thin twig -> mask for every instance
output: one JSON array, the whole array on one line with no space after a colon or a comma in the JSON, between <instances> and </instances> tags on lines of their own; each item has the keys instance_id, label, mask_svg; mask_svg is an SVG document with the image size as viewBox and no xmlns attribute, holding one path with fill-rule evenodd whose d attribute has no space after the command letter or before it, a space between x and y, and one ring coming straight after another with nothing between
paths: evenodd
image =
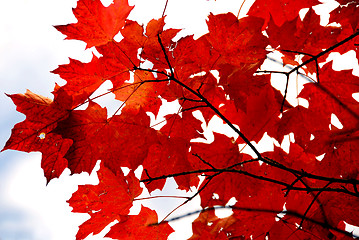
<instances>
[{"instance_id":1,"label":"thin twig","mask_svg":"<svg viewBox=\"0 0 359 240\"><path fill-rule=\"evenodd\" d=\"M302 67L313 61L314 61L324 55L330 52L336 48L340 46L354 38L359 35L359 31L357 32L356 32L345 39L334 45L325 50L309 59L304 62L291 70L287 73L290 74L293 72L297 71Z\"/></svg>"},{"instance_id":2,"label":"thin twig","mask_svg":"<svg viewBox=\"0 0 359 240\"><path fill-rule=\"evenodd\" d=\"M240 7L236 17L238 18L242 8L246 0L243 0L243 1Z\"/></svg>"},{"instance_id":3,"label":"thin twig","mask_svg":"<svg viewBox=\"0 0 359 240\"><path fill-rule=\"evenodd\" d=\"M319 191L314 197L312 201L307 208L303 215L300 224L299 222L299 227L297 228L301 228L303 223L305 219L307 214L313 205L315 201L316 201L319 196L323 191ZM328 187L331 183L330 181L328 184L327 184L323 187L324 189Z\"/></svg>"},{"instance_id":4,"label":"thin twig","mask_svg":"<svg viewBox=\"0 0 359 240\"><path fill-rule=\"evenodd\" d=\"M175 78L173 70L162 42L160 37L158 34L158 40L166 60L171 72L171 78L169 78L192 93L200 99L210 107L222 120L226 122L226 124L236 132L248 145L257 156L258 158L262 158L261 154L259 152L255 147L238 128L235 127L223 114L206 99L199 91L197 92L192 89L182 82Z\"/></svg>"},{"instance_id":5,"label":"thin twig","mask_svg":"<svg viewBox=\"0 0 359 240\"><path fill-rule=\"evenodd\" d=\"M167 7L168 1L169 0L166 0L165 6L162 14L162 18L163 18Z\"/></svg>"},{"instance_id":6,"label":"thin twig","mask_svg":"<svg viewBox=\"0 0 359 240\"><path fill-rule=\"evenodd\" d=\"M209 107L206 105L197 105L199 106L195 106L187 108L182 109L181 113L182 112L193 110L195 109Z\"/></svg>"},{"instance_id":7,"label":"thin twig","mask_svg":"<svg viewBox=\"0 0 359 240\"><path fill-rule=\"evenodd\" d=\"M295 217L302 218L303 216L297 212L291 211L285 210L287 211L278 211L271 209L257 209L240 207L232 205L233 206L218 206L208 207L204 209L193 211L183 215L171 218L163 222L161 220L161 222L150 224L153 225L159 225L164 223L173 222L181 219L187 217L208 211L212 211L218 209L231 209L241 211L253 212L272 213L280 213L280 212L286 215L294 216ZM332 230L350 237L359 237L359 235L356 235L351 232L346 231L330 225L326 223L321 222L311 218L305 217L305 220L309 221L322 227L328 229Z\"/></svg>"},{"instance_id":8,"label":"thin twig","mask_svg":"<svg viewBox=\"0 0 359 240\"><path fill-rule=\"evenodd\" d=\"M181 207L188 203L189 202L202 192L212 179L216 176L220 174L220 172L219 172L212 175L207 178L207 182L193 195L190 197L185 201L174 209L163 218L161 222L164 222L166 218L170 216L170 215Z\"/></svg>"},{"instance_id":9,"label":"thin twig","mask_svg":"<svg viewBox=\"0 0 359 240\"><path fill-rule=\"evenodd\" d=\"M158 198L176 198L187 199L190 197L180 196L150 196L152 197L137 198L133 199L133 201L137 201L146 200Z\"/></svg>"},{"instance_id":10,"label":"thin twig","mask_svg":"<svg viewBox=\"0 0 359 240\"><path fill-rule=\"evenodd\" d=\"M196 153L192 153L192 155L196 157L205 164L209 166L213 169L216 169L213 165L206 161Z\"/></svg>"},{"instance_id":11,"label":"thin twig","mask_svg":"<svg viewBox=\"0 0 359 240\"><path fill-rule=\"evenodd\" d=\"M286 82L285 90L283 100L282 100L280 112L281 112L282 114L283 110L286 100L287 94L289 82L289 74L286 74L286 79L287 77Z\"/></svg>"}]
</instances>

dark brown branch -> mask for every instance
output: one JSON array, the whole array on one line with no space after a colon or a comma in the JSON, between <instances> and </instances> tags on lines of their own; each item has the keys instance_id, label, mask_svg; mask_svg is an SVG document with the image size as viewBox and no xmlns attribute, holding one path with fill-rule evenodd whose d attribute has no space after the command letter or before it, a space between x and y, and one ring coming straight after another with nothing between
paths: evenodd
<instances>
[{"instance_id":1,"label":"dark brown branch","mask_svg":"<svg viewBox=\"0 0 359 240\"><path fill-rule=\"evenodd\" d=\"M215 173L222 173L226 172L231 173L236 173L245 175L255 179L273 183L279 185L286 187L282 190L288 190L288 189L300 191L311 192L323 191L328 192L332 192L343 193L354 196L358 197L358 193L352 192L346 189L338 188L320 188L312 187L308 188L307 186L305 187L295 187L285 182L270 178L262 176L247 172L248 171L226 168L220 168L216 169L202 169L184 172L170 174L158 176L156 177L150 177L147 179L140 180L140 182L144 182L145 183L167 178L188 175L192 174Z\"/></svg>"},{"instance_id":2,"label":"dark brown branch","mask_svg":"<svg viewBox=\"0 0 359 240\"><path fill-rule=\"evenodd\" d=\"M186 214L176 217L169 219L164 222L153 223L152 225L159 225L164 223L173 222L184 218L187 217L198 214L202 212L211 211L218 209L230 209L242 211L252 212L273 213L279 213L278 211L271 209L259 209L248 208L233 206L213 206L215 207L210 207L196 211L190 212ZM318 225L324 228L332 230L350 237L359 237L359 235L354 235L354 234L338 228L330 225L328 223L324 223L308 217L304 217L306 221L308 221ZM303 218L303 215L293 211L282 211L281 213L299 218ZM300 229L298 229L302 231L304 230ZM282 219L279 221L283 221Z\"/></svg>"},{"instance_id":3,"label":"dark brown branch","mask_svg":"<svg viewBox=\"0 0 359 240\"><path fill-rule=\"evenodd\" d=\"M234 168L237 166L241 166L247 163L256 162L257 162L260 160L256 158L257 159L246 160L235 164L228 167L229 169Z\"/></svg>"},{"instance_id":4,"label":"dark brown branch","mask_svg":"<svg viewBox=\"0 0 359 240\"><path fill-rule=\"evenodd\" d=\"M133 70L140 70L154 73L159 74L161 74L169 78L171 76L166 73L165 72L151 69L147 69L135 66L134 68L133 66Z\"/></svg>"},{"instance_id":5,"label":"dark brown branch","mask_svg":"<svg viewBox=\"0 0 359 240\"><path fill-rule=\"evenodd\" d=\"M169 0L166 0L165 6L162 14L162 17L164 17L166 9L167 9L168 1Z\"/></svg>"},{"instance_id":6,"label":"dark brown branch","mask_svg":"<svg viewBox=\"0 0 359 240\"><path fill-rule=\"evenodd\" d=\"M209 107L206 105L197 105L199 106L195 106L187 108L182 109L181 113L182 112L193 110L195 109Z\"/></svg>"},{"instance_id":7,"label":"dark brown branch","mask_svg":"<svg viewBox=\"0 0 359 240\"><path fill-rule=\"evenodd\" d=\"M345 39L334 45L325 50L309 59L305 61L301 64L294 68L290 71L287 73L290 74L294 72L297 71L302 67L306 65L311 62L316 60L322 56L330 52L336 48L340 46L354 38L359 35L359 31L356 32Z\"/></svg>"},{"instance_id":8,"label":"dark brown branch","mask_svg":"<svg viewBox=\"0 0 359 240\"><path fill-rule=\"evenodd\" d=\"M288 197L287 196L292 188L291 187L294 186L297 182L301 180L303 176L298 176L296 175L297 178L289 185L291 186L289 189L288 187L288 191L285 193L284 197Z\"/></svg>"},{"instance_id":9,"label":"dark brown branch","mask_svg":"<svg viewBox=\"0 0 359 240\"><path fill-rule=\"evenodd\" d=\"M206 161L196 153L192 153L192 155L196 157L205 164L212 168L212 169L216 169L213 165Z\"/></svg>"},{"instance_id":10,"label":"dark brown branch","mask_svg":"<svg viewBox=\"0 0 359 240\"><path fill-rule=\"evenodd\" d=\"M305 219L307 214L313 205L315 201L316 201L319 196L323 191L319 191L314 197L312 200L312 201L307 208L303 215L300 224L299 222L299 227L297 228L301 228L303 223ZM328 187L331 183L330 181L328 184L327 184L323 187L324 189Z\"/></svg>"},{"instance_id":11,"label":"dark brown branch","mask_svg":"<svg viewBox=\"0 0 359 240\"><path fill-rule=\"evenodd\" d=\"M160 45L169 67L171 71L170 79L189 91L196 96L202 101L210 108L229 126L239 135L254 152L257 155L258 159L271 165L291 173L296 174L303 177L316 179L330 182L353 183L359 183L359 181L353 180L330 178L307 173L303 171L299 171L294 169L289 168L285 166L267 158L263 158L259 152L249 140L245 137L243 133L232 124L225 116L204 97L199 91L196 91L186 85L174 77L173 69L170 63L166 52L161 40L160 36L158 36L159 42ZM280 184L286 187L291 187L291 189L300 190L308 190L308 186L305 188L295 188L289 184L267 178L268 181ZM350 191L343 189L327 189L327 191L336 191L343 192L347 193L351 195L357 196L357 194ZM299 65L295 68L285 74L287 75L299 69ZM342 44L345 42L351 40L349 38L340 42ZM250 173L242 171L242 174L251 175ZM334 46L329 49L330 51L337 47ZM253 175L257 178L262 178L264 177ZM319 54L314 57L319 58L320 54ZM319 189L311 190L316 191L321 191ZM357 35L352 35L352 38L356 36ZM220 170L223 171L229 171L228 170ZM306 61L308 63L312 61ZM233 169L229 170L233 172Z\"/></svg>"},{"instance_id":12,"label":"dark brown branch","mask_svg":"<svg viewBox=\"0 0 359 240\"><path fill-rule=\"evenodd\" d=\"M305 172L304 170L299 171L299 170L292 169L287 167L282 164L280 164L267 157L262 158L264 159L259 159L266 163L291 173L300 175L304 177L311 178L324 181L336 183L344 183L351 184L356 183L354 184L359 184L359 180L354 179L350 179L334 178L321 176Z\"/></svg>"},{"instance_id":13,"label":"dark brown branch","mask_svg":"<svg viewBox=\"0 0 359 240\"><path fill-rule=\"evenodd\" d=\"M136 198L132 200L135 201L139 201L152 199L161 198L178 198L183 199L187 199L190 197L180 196L166 196L162 195L160 196L153 196L141 198Z\"/></svg>"},{"instance_id":14,"label":"dark brown branch","mask_svg":"<svg viewBox=\"0 0 359 240\"><path fill-rule=\"evenodd\" d=\"M202 100L192 99L186 97L182 97L177 100L184 100L194 102L204 102Z\"/></svg>"},{"instance_id":15,"label":"dark brown branch","mask_svg":"<svg viewBox=\"0 0 359 240\"><path fill-rule=\"evenodd\" d=\"M219 172L217 173L216 173L212 175L207 178L207 181L195 194L190 197L185 201L170 212L167 214L161 222L162 222L168 217L175 211L189 202L202 192L213 178L221 173Z\"/></svg>"},{"instance_id":16,"label":"dark brown branch","mask_svg":"<svg viewBox=\"0 0 359 240\"><path fill-rule=\"evenodd\" d=\"M254 73L275 73L287 75L289 74L287 72L279 71L265 70L259 70Z\"/></svg>"},{"instance_id":17,"label":"dark brown branch","mask_svg":"<svg viewBox=\"0 0 359 240\"><path fill-rule=\"evenodd\" d=\"M312 57L314 57L314 55L303 52L290 50L280 49L280 51L288 52L293 53L305 55Z\"/></svg>"},{"instance_id":18,"label":"dark brown branch","mask_svg":"<svg viewBox=\"0 0 359 240\"><path fill-rule=\"evenodd\" d=\"M287 77L286 82L285 90L283 100L282 100L280 112L283 112L283 110L285 103L288 89L289 81L289 74L286 74L286 79Z\"/></svg>"},{"instance_id":19,"label":"dark brown branch","mask_svg":"<svg viewBox=\"0 0 359 240\"><path fill-rule=\"evenodd\" d=\"M167 63L171 73L171 76L169 77L174 78L174 74L173 69L169 60L168 55L162 42L160 35L157 35L159 44L160 44L162 51L165 57L165 59Z\"/></svg>"},{"instance_id":20,"label":"dark brown branch","mask_svg":"<svg viewBox=\"0 0 359 240\"><path fill-rule=\"evenodd\" d=\"M281 51L295 53L304 55L312 57L316 57L314 55L302 52L290 50L285 50L281 49ZM315 59L316 69L317 79L317 83L319 83L320 82L319 77L319 68L318 59Z\"/></svg>"},{"instance_id":21,"label":"dark brown branch","mask_svg":"<svg viewBox=\"0 0 359 240\"><path fill-rule=\"evenodd\" d=\"M192 93L200 99L205 103L231 128L239 135L252 150L256 154L258 158L262 158L261 154L259 152L250 141L246 138L244 134L229 121L224 115L207 100L199 91L195 91L191 88L177 79L175 78L173 70L169 60L164 46L162 43L160 36L158 34L158 40L166 60L169 68L170 68L171 74L170 80L172 80Z\"/></svg>"}]
</instances>

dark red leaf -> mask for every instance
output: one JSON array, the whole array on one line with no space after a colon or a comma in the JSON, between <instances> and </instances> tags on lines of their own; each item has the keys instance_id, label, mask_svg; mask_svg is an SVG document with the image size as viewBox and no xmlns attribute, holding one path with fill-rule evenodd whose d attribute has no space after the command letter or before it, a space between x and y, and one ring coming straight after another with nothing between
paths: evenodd
<instances>
[{"instance_id":1,"label":"dark red leaf","mask_svg":"<svg viewBox=\"0 0 359 240\"><path fill-rule=\"evenodd\" d=\"M320 3L316 0L300 0L302 1L296 0L297 1L289 0L274 0L274 1L257 0L251 7L247 15L259 17L265 19L264 29L267 24L271 16L272 16L276 25L281 26L284 22L293 20L299 15L299 11L304 8L309 8Z\"/></svg>"}]
</instances>

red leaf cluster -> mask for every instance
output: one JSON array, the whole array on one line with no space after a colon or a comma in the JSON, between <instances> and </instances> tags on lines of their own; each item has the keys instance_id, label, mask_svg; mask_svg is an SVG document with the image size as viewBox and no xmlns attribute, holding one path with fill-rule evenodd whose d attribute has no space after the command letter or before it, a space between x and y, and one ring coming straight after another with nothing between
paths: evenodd
<instances>
[{"instance_id":1,"label":"red leaf cluster","mask_svg":"<svg viewBox=\"0 0 359 240\"><path fill-rule=\"evenodd\" d=\"M358 48L358 4L354 1L337 1L340 5L330 14L330 22L337 22L337 27L320 25L320 16L311 8L319 2L312 0L295 0L255 1L246 17L239 19L231 13L207 16L208 33L196 39L189 35L176 41L172 40L180 30L166 28L165 17L151 20L145 27L127 18L133 7L125 0L116 0L106 8L99 0L79 0L73 12L79 22L55 27L68 38L84 41L88 48L94 47L100 55L86 64L74 59L52 71L68 82L63 86L55 85L53 100L29 92L9 96L26 119L14 127L10 138L2 150L11 149L28 152L39 150L42 154L42 166L47 181L59 177L66 167L72 174L92 171L97 162L101 160L98 185L81 185L68 202L75 212L88 213L91 218L80 226L76 239L84 239L90 234L99 234L108 224L115 223L105 237L116 239L166 239L174 231L166 221L158 222L157 212L143 206L138 215L130 215L130 209L144 189L150 192L163 189L166 180L172 176L181 190L197 189L194 195L186 199L183 205L199 195L201 211L197 219L192 223L193 239L350 239L352 234L345 231L345 223L359 226L359 158L358 103L352 95L359 92L359 79L348 70L335 72L331 62L325 62L330 52L344 53ZM106 80L111 80L113 88L109 90L122 105L113 116L109 116L106 108L100 106L92 95ZM232 138L215 132L213 143L204 143L203 129L215 115L239 136ZM307 81L296 97L307 101L309 105L291 104L287 101L288 81L293 81L292 75L306 76ZM291 70L275 71L261 69L271 52L282 53L282 62ZM161 125L153 124L153 118L159 119L164 103L175 101L180 105L175 114L165 114ZM272 151L265 152L256 145L265 135L271 137L275 145ZM278 75L283 75L287 82L284 93L272 86ZM215 215L215 208L231 208L233 213L224 219ZM340 129L332 122L333 115L337 117L342 125ZM137 178L133 172L143 167L141 178ZM303 8L310 8L303 18L298 15ZM289 151L281 147L289 136ZM119 42L114 39L119 32L123 36ZM124 166L131 171L126 175L122 172ZM234 199L236 203L228 207L228 202ZM244 146L251 152L243 153Z\"/></svg>"}]
</instances>

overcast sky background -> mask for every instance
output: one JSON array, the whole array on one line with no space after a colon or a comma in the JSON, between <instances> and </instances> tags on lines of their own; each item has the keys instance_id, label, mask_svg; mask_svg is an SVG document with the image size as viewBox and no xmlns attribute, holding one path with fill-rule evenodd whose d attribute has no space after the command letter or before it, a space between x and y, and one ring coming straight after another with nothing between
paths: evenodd
<instances>
[{"instance_id":1,"label":"overcast sky background","mask_svg":"<svg viewBox=\"0 0 359 240\"><path fill-rule=\"evenodd\" d=\"M91 49L85 51L85 43L78 41L63 41L64 36L51 26L65 24L76 21L70 8L76 7L76 0L28 0L6 1L0 2L0 30L1 34L0 43L0 149L4 146L11 133L11 129L15 123L24 120L24 115L17 112L11 100L4 93L14 94L23 93L28 89L38 94L52 98L51 92L55 83L64 84L65 82L56 75L49 73L59 65L67 63L69 57L89 62L92 56ZM66 202L77 188L77 184L96 183L97 179L96 172L89 177L87 173L69 177L69 171L65 171L61 178L52 180L47 187L40 164L41 153L26 153L8 150L0 154L0 240L55 240L74 239L77 231L77 226L87 219L88 214L79 214L71 213L71 209ZM242 1L232 0L169 0L166 22L168 27L185 29L181 35L193 34L198 37L207 31L205 20L209 12L220 13L231 11L236 15ZM151 19L161 17L166 0L133 0L129 3L136 6L129 17L142 23L146 23ZM191 219L186 219L189 225L182 225L181 235L173 235L173 240L190 236L188 231L191 227ZM179 203L174 201L173 205L162 203L163 214L171 210ZM344 61L347 68L357 67L357 62ZM198 199L186 211L197 209ZM248 9L251 1L247 1L243 10ZM102 239L102 237L89 237L86 239ZM106 5L111 1L103 1ZM174 186L169 183L168 187Z\"/></svg>"}]
</instances>

